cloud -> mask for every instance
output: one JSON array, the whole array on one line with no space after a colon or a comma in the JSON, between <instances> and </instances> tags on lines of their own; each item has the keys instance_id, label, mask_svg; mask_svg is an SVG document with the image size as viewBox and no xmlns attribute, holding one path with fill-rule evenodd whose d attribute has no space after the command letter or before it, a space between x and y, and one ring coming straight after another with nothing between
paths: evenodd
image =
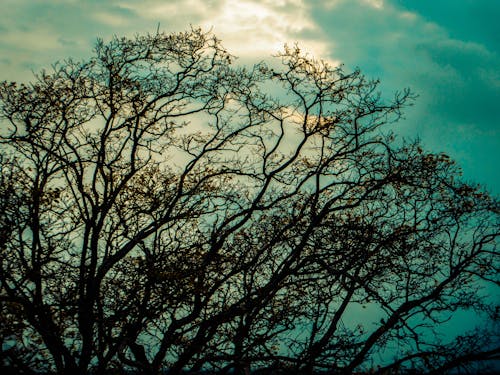
<instances>
[{"instance_id":1,"label":"cloud","mask_svg":"<svg viewBox=\"0 0 500 375\"><path fill-rule=\"evenodd\" d=\"M430 43L420 44L415 47L421 56L426 58L427 68L418 75L419 80L428 92L427 96L434 99L431 104L433 109L439 113L440 107L446 110L446 116L448 120L475 123L479 124L485 129L497 128L500 118L497 112L498 102L500 95L500 79L498 71L495 67L500 66L500 57L482 46L475 43L447 39L443 39Z\"/></svg>"},{"instance_id":2,"label":"cloud","mask_svg":"<svg viewBox=\"0 0 500 375\"><path fill-rule=\"evenodd\" d=\"M29 30L23 31L19 30L14 32L5 32L0 35L0 42L2 47L10 50L27 51L41 51L48 52L52 50L57 49L61 46L59 41L51 30L47 29L38 29L36 30Z\"/></svg>"},{"instance_id":3,"label":"cloud","mask_svg":"<svg viewBox=\"0 0 500 375\"><path fill-rule=\"evenodd\" d=\"M147 0L139 2L130 0L123 0L116 3L119 7L126 9L133 13L135 20L140 20L143 27L147 22L156 25L157 21L162 23L162 27L179 31L184 29L191 24L196 26L205 18L211 18L220 11L219 9L223 2L211 0L204 1L198 0L189 0L183 1L182 6L177 2L151 0Z\"/></svg>"},{"instance_id":4,"label":"cloud","mask_svg":"<svg viewBox=\"0 0 500 375\"><path fill-rule=\"evenodd\" d=\"M497 108L500 100L500 58L497 50L487 43L482 43L477 39L458 38L457 34L414 9L401 6L401 2L385 1L376 6L375 2L362 0L355 1L337 0L325 6L314 8L312 14L314 21L323 34L322 39L329 43L330 58L342 61L349 67L359 66L368 76L380 78L382 91L389 92L404 87L411 87L419 96L414 106L407 111L407 120L400 124L399 131L408 136L419 136L428 147L437 151L444 151L459 159L467 175L489 184L499 191L500 185L495 160L499 159L500 139L499 131L500 113Z\"/></svg>"},{"instance_id":5,"label":"cloud","mask_svg":"<svg viewBox=\"0 0 500 375\"><path fill-rule=\"evenodd\" d=\"M247 57L265 58L281 50L284 43L300 42L316 55L326 53L326 44L310 37L314 33L316 25L311 21L308 7L305 1L292 0L276 2L270 1L244 1L226 2L219 8L219 13L215 17L202 20L202 26L213 27L214 32L220 37L231 52L238 56Z\"/></svg>"},{"instance_id":6,"label":"cloud","mask_svg":"<svg viewBox=\"0 0 500 375\"><path fill-rule=\"evenodd\" d=\"M362 0L362 2L372 7L373 8L378 9L382 9L384 6L384 0Z\"/></svg>"},{"instance_id":7,"label":"cloud","mask_svg":"<svg viewBox=\"0 0 500 375\"><path fill-rule=\"evenodd\" d=\"M498 22L499 4L498 0L452 0L428 1L398 0L396 5L418 13L428 21L438 24L441 28L445 29L451 38L462 40L477 42L484 44L490 49L500 52L500 27Z\"/></svg>"},{"instance_id":8,"label":"cloud","mask_svg":"<svg viewBox=\"0 0 500 375\"><path fill-rule=\"evenodd\" d=\"M107 26L120 27L127 25L131 25L130 24L129 20L125 17L119 14L108 12L98 11L93 14L93 18L100 23L101 23Z\"/></svg>"}]
</instances>

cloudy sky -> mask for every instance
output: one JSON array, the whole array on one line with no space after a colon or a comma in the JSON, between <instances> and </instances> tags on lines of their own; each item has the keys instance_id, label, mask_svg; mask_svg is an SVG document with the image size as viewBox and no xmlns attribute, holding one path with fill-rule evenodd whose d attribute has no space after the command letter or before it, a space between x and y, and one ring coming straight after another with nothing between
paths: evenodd
<instances>
[{"instance_id":1,"label":"cloudy sky","mask_svg":"<svg viewBox=\"0 0 500 375\"><path fill-rule=\"evenodd\" d=\"M465 178L485 184L495 195L500 193L500 25L497 19L500 14L500 1L496 0L116 0L0 0L3 15L0 19L0 80L29 81L35 71L67 57L84 58L90 55L97 36L108 40L113 35L133 35L138 33L155 32L158 26L165 31L184 31L191 25L213 30L230 52L245 62L266 59L281 49L284 43L298 42L301 47L317 57L337 63L342 61L348 69L358 66L370 77L381 79L384 93L410 86L419 96L414 107L410 108L399 126L401 133L411 137L420 137L427 148L448 153L462 165Z\"/></svg>"}]
</instances>

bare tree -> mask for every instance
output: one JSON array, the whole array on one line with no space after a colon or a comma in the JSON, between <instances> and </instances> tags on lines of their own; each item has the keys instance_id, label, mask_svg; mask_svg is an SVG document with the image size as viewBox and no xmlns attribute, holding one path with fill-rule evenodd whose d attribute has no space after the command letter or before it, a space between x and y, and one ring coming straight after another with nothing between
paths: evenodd
<instances>
[{"instance_id":1,"label":"bare tree","mask_svg":"<svg viewBox=\"0 0 500 375\"><path fill-rule=\"evenodd\" d=\"M396 139L390 128L413 97L409 90L396 93L391 101L377 93L378 82L303 55L298 48L284 48L277 68L261 63L250 68L232 67L233 59L215 37L198 29L178 34L157 34L97 42L94 56L85 62L65 61L41 72L31 84L2 83L0 87L0 260L2 358L5 366L20 372L53 371L63 374L106 373L114 369L156 374L167 368L172 375L186 370L244 374L251 370L346 373L371 370L441 372L498 358L498 307L492 297L498 284L498 202L480 189L460 181L460 171L446 155L425 152L419 144ZM472 311L480 326L470 331L450 329L449 319L464 311Z\"/></svg>"}]
</instances>

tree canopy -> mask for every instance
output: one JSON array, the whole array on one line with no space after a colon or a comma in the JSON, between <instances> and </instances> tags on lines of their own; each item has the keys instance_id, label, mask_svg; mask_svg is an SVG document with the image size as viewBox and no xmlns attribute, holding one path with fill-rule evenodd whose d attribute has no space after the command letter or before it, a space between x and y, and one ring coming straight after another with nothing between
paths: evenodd
<instances>
[{"instance_id":1,"label":"tree canopy","mask_svg":"<svg viewBox=\"0 0 500 375\"><path fill-rule=\"evenodd\" d=\"M0 280L2 365L22 373L50 371L62 374L108 373L114 370L156 374L167 369L169 374L204 371L239 374L263 370L279 373L344 373L378 371L441 373L499 359L498 251L499 203L480 188L463 181L458 166L445 154L427 152L419 142L396 138L391 129L415 96L407 89L388 99L378 92L378 81L366 78L359 70L349 72L303 54L298 47L287 47L270 63L241 68L213 35L194 29L184 33L147 35L97 42L93 56L85 61L66 60L39 74L29 84L0 83ZM478 326L456 327L464 313L476 317Z\"/></svg>"}]
</instances>

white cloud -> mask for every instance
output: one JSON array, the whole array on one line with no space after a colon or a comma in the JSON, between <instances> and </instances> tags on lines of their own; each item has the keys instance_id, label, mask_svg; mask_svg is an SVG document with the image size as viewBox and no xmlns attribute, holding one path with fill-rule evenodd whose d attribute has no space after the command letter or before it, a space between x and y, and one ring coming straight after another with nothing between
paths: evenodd
<instances>
[{"instance_id":1,"label":"white cloud","mask_svg":"<svg viewBox=\"0 0 500 375\"><path fill-rule=\"evenodd\" d=\"M384 0L362 0L363 2L364 3L376 9L382 9L384 6Z\"/></svg>"},{"instance_id":2,"label":"white cloud","mask_svg":"<svg viewBox=\"0 0 500 375\"><path fill-rule=\"evenodd\" d=\"M135 21L141 21L142 24L149 23L161 23L162 28L166 28L170 31L181 31L191 24L198 27L201 20L214 17L219 11L219 9L223 2L212 0L187 0L183 1L181 6L178 2L161 1L155 0L147 0L139 2L132 0L122 0L117 4L120 8L130 10L135 16Z\"/></svg>"},{"instance_id":3,"label":"white cloud","mask_svg":"<svg viewBox=\"0 0 500 375\"><path fill-rule=\"evenodd\" d=\"M415 21L417 18L418 17L416 13L408 11L400 11L398 14L399 18L401 18L410 21Z\"/></svg>"},{"instance_id":4,"label":"white cloud","mask_svg":"<svg viewBox=\"0 0 500 375\"><path fill-rule=\"evenodd\" d=\"M39 51L47 51L56 49L60 47L58 35L49 29L43 28L44 29L19 30L0 33L0 43L12 48L14 50Z\"/></svg>"},{"instance_id":5,"label":"white cloud","mask_svg":"<svg viewBox=\"0 0 500 375\"><path fill-rule=\"evenodd\" d=\"M127 18L120 15L104 11L99 11L94 13L93 14L93 18L99 22L105 25L112 26L116 27L125 25L130 24L128 19Z\"/></svg>"}]
</instances>

